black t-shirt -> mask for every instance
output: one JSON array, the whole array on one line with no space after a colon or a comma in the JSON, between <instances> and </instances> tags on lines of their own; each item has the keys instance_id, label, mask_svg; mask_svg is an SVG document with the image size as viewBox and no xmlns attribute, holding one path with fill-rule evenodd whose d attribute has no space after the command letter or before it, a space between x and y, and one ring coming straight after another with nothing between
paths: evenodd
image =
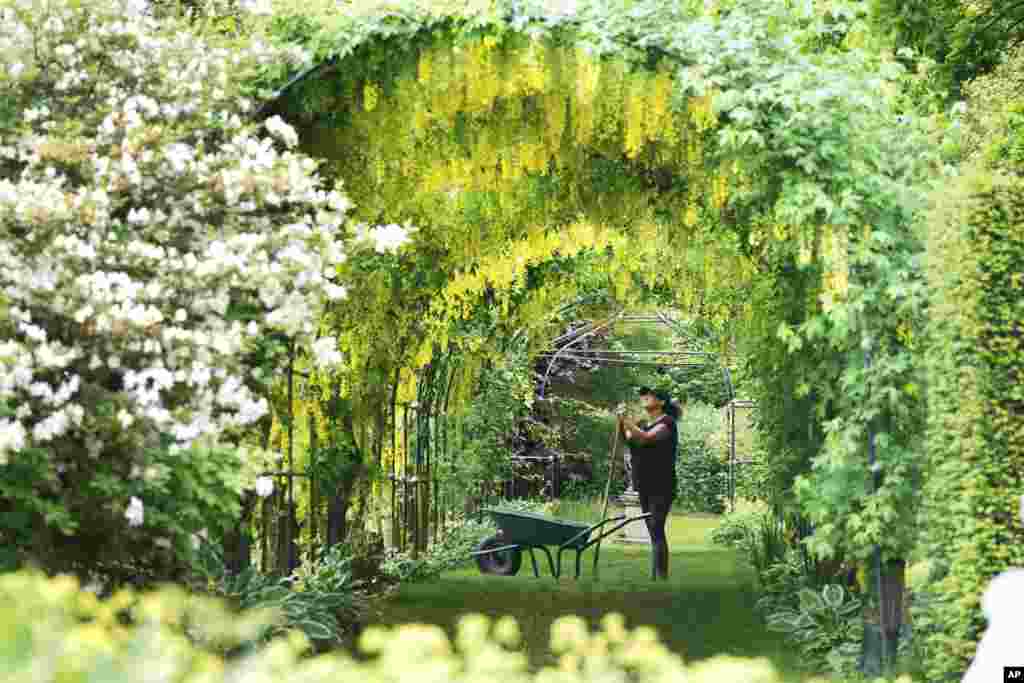
<instances>
[{"instance_id":1,"label":"black t-shirt","mask_svg":"<svg viewBox=\"0 0 1024 683\"><path fill-rule=\"evenodd\" d=\"M648 431L660 422L664 422L669 431L666 436L649 443L631 443L633 479L637 489L641 494L676 496L676 475L677 429L676 421L669 415L663 415L653 422L637 425L644 431Z\"/></svg>"}]
</instances>

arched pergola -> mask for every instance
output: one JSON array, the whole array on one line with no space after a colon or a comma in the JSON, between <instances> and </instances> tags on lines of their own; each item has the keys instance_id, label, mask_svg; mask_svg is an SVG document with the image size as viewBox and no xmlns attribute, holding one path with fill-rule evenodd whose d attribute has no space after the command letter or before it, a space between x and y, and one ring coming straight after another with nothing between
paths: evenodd
<instances>
[{"instance_id":1,"label":"arched pergola","mask_svg":"<svg viewBox=\"0 0 1024 683\"><path fill-rule=\"evenodd\" d=\"M736 408L753 408L753 401L737 399L731 373L727 364L720 361L718 354L702 349L695 338L686 332L684 324L675 318L666 310L658 310L651 314L632 313L623 307L609 317L583 326L552 339L548 347L536 355L541 358L549 358L539 389L539 400L545 400L552 369L559 360L584 360L619 366L672 368L689 367L705 367L710 363L719 363L727 392L726 415L729 433L729 466L728 489L730 509L734 508L735 498L736 466L755 462L748 458L738 460L736 449ZM686 340L685 348L673 350L645 349L587 349L584 353L578 350L579 343L604 331L610 331L617 325L629 323L654 323L664 326ZM556 455L546 456L513 456L513 460L544 461L549 469L552 483L550 494L557 497L560 487L560 458Z\"/></svg>"}]
</instances>

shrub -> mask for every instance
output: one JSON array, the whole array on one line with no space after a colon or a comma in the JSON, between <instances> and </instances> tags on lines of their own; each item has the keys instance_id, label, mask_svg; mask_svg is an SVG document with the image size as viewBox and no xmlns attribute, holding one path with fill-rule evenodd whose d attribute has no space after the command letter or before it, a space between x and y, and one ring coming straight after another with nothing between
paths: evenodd
<instances>
[{"instance_id":1,"label":"shrub","mask_svg":"<svg viewBox=\"0 0 1024 683\"><path fill-rule=\"evenodd\" d=\"M915 617L915 629L920 636L929 681L960 676L967 669L985 625L979 602L989 581L1007 568L1024 565L1024 533L1017 521L1018 496L1024 488L1024 423L1020 418L1024 397L1024 340L1020 322L1024 313L1020 274L1024 269L1024 181L974 169L943 190L928 221L932 340L927 357L929 376L928 472L925 479L922 551L944 575L927 588L934 598L927 609L921 604Z\"/></svg>"},{"instance_id":2,"label":"shrub","mask_svg":"<svg viewBox=\"0 0 1024 683\"><path fill-rule=\"evenodd\" d=\"M717 526L711 533L711 541L718 545L735 548L749 553L749 543L752 533L761 528L762 520L771 514L767 504L740 498L736 504L735 510L724 515Z\"/></svg>"},{"instance_id":3,"label":"shrub","mask_svg":"<svg viewBox=\"0 0 1024 683\"><path fill-rule=\"evenodd\" d=\"M727 493L728 464L723 458L720 450L715 447L715 440L724 429L720 413L712 407L702 404L691 404L684 409L678 424L679 438L677 457L677 509L688 512L719 513L724 512Z\"/></svg>"},{"instance_id":4,"label":"shrub","mask_svg":"<svg viewBox=\"0 0 1024 683\"><path fill-rule=\"evenodd\" d=\"M469 565L473 559L470 554L482 540L496 533L497 529L487 516L480 522L474 517L456 519L446 525L440 538L429 546L426 552L414 561L408 551L404 552L388 549L381 567L382 573L393 580L403 582L424 580L436 577L443 572Z\"/></svg>"},{"instance_id":5,"label":"shrub","mask_svg":"<svg viewBox=\"0 0 1024 683\"><path fill-rule=\"evenodd\" d=\"M224 600L227 605L237 611L260 609L274 611L278 618L257 634L253 641L242 646L248 650L254 642L264 642L297 628L321 649L338 645L348 633L365 607L364 601L355 594L351 568L352 558L344 545L334 546L318 560L303 565L291 576L278 578L261 574L251 567L236 574L229 573L219 552L212 544L203 544L201 554L206 582L205 591L211 595Z\"/></svg>"},{"instance_id":6,"label":"shrub","mask_svg":"<svg viewBox=\"0 0 1024 683\"><path fill-rule=\"evenodd\" d=\"M219 497L219 489L192 486L180 507L144 477L156 460L205 459L192 445L259 420L268 410L264 387L285 354L284 339L300 339L299 349L323 367L338 363L332 337L310 345L316 319L346 292L335 280L349 250L344 229L348 200L320 179L317 161L295 150L297 133L277 117L261 123L252 120L262 78L306 66L310 57L301 50L268 47L243 12L236 17L237 32L205 32L183 18L155 19L138 14L135 3L116 0L0 0L0 290L0 546L20 548L29 559L57 571L64 556L104 538L103 553L129 566L140 552L156 557L156 539L182 536L163 524L197 500Z\"/></svg>"},{"instance_id":7,"label":"shrub","mask_svg":"<svg viewBox=\"0 0 1024 683\"><path fill-rule=\"evenodd\" d=\"M453 518L447 522L440 538L430 545L425 553L414 560L409 551L400 552L394 549L387 549L381 568L383 574L392 580L401 582L426 580L438 576L443 572L471 565L474 560L470 555L481 541L497 532L497 528L486 514L478 519L476 515L462 515ZM505 509L550 514L558 503L533 500L499 500L491 506Z\"/></svg>"}]
</instances>

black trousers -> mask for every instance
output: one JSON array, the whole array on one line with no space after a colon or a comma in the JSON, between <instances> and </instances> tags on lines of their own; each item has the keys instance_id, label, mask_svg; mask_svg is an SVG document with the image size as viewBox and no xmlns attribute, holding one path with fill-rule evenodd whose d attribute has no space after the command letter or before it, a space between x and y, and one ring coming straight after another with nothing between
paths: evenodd
<instances>
[{"instance_id":1,"label":"black trousers","mask_svg":"<svg viewBox=\"0 0 1024 683\"><path fill-rule=\"evenodd\" d=\"M668 492L646 492L640 491L639 498L643 513L652 513L645 521L652 543L651 579L668 579L669 553L665 528L667 519L671 508L674 496Z\"/></svg>"}]
</instances>

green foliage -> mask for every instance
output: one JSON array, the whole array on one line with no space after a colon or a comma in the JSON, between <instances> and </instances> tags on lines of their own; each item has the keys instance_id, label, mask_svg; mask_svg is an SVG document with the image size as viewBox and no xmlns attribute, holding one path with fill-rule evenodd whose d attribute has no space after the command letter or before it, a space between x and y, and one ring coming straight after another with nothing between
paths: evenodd
<instances>
[{"instance_id":1,"label":"green foliage","mask_svg":"<svg viewBox=\"0 0 1024 683\"><path fill-rule=\"evenodd\" d=\"M456 490L467 491L482 481L504 480L511 474L511 437L516 426L528 415L533 403L533 386L529 368L529 357L521 345L509 350L503 365L485 368L481 374L473 400L462 419L462 431L464 443L461 449L448 454L449 461L443 464L450 473L445 483Z\"/></svg>"},{"instance_id":2,"label":"green foliage","mask_svg":"<svg viewBox=\"0 0 1024 683\"><path fill-rule=\"evenodd\" d=\"M72 572L110 587L130 582L138 585L184 577L191 569L195 534L203 533L217 539L234 526L241 509L241 494L255 479L253 454L229 445L198 446L185 456L162 449L152 449L146 469L124 467L108 459L93 460L85 453L59 473L45 471L45 459L26 456L0 469L0 505L11 513L0 515L0 546L8 550L0 559L10 568L30 563L53 571ZM134 495L144 503L144 525L129 529L121 507L96 501L122 500Z\"/></svg>"},{"instance_id":3,"label":"green foliage","mask_svg":"<svg viewBox=\"0 0 1024 683\"><path fill-rule=\"evenodd\" d=\"M741 498L737 503L736 509L722 516L718 524L712 532L710 536L711 541L717 545L734 548L743 551L748 547L747 542L753 530L759 528L762 520L771 513L765 504L751 504Z\"/></svg>"},{"instance_id":4,"label":"green foliage","mask_svg":"<svg viewBox=\"0 0 1024 683\"><path fill-rule=\"evenodd\" d=\"M668 390L674 398L686 403L694 403L707 404L719 409L729 401L730 397L721 366L716 363L710 362L695 368L672 368L667 373L671 381L660 387Z\"/></svg>"},{"instance_id":5,"label":"green foliage","mask_svg":"<svg viewBox=\"0 0 1024 683\"><path fill-rule=\"evenodd\" d=\"M721 656L687 666L663 645L652 628L627 629L621 614L606 615L595 632L582 617L561 617L551 626L550 645L560 668L529 672L526 658L519 648L522 640L518 622L508 617L496 621L475 613L460 620L451 641L442 628L417 623L392 629L370 628L360 637L360 651L366 656L355 658L338 652L309 657L309 640L296 631L244 657L225 660L218 651L249 640L268 625L271 614L235 614L219 601L199 598L172 587L139 596L123 593L103 603L65 577L48 579L36 574L19 573L0 577L0 676L11 683L36 681L41 670L64 683L136 683L142 671L152 680L170 683L225 683L236 680L273 680L282 683L393 683L410 680L444 680L453 683L479 683L496 679L513 683L538 683L556 678L567 683L595 683L608 680L629 680L641 683L669 680L714 683L745 681L781 683L781 676L767 661ZM194 643L182 633L182 627L195 630L200 623L205 637Z\"/></svg>"},{"instance_id":6,"label":"green foliage","mask_svg":"<svg viewBox=\"0 0 1024 683\"><path fill-rule=\"evenodd\" d=\"M474 561L470 554L480 542L496 533L497 528L488 516L479 522L475 517L453 519L442 531L441 537L428 547L426 553L422 553L417 559L413 559L409 552L402 553L389 549L381 567L383 574L398 582L411 582L427 580L436 577L446 571L470 565Z\"/></svg>"},{"instance_id":7,"label":"green foliage","mask_svg":"<svg viewBox=\"0 0 1024 683\"><path fill-rule=\"evenodd\" d=\"M928 350L929 391L928 454L922 545L924 555L935 562L937 577L927 590L935 599L932 608L918 607L915 623L925 655L927 677L931 680L960 675L967 668L985 624L978 604L989 581L1007 568L1024 564L1024 534L1017 521L1018 499L1024 487L1024 426L1019 416L1024 394L1020 380L1024 361L1020 322L1024 316L1021 274L1024 270L1024 185L1019 178L1003 178L983 169L969 168L959 180L943 188L929 217L929 280L933 313L929 330L933 341Z\"/></svg>"},{"instance_id":8,"label":"green foliage","mask_svg":"<svg viewBox=\"0 0 1024 683\"><path fill-rule=\"evenodd\" d=\"M721 414L711 406L693 403L685 408L678 424L679 439L677 455L677 487L676 509L688 512L720 513L724 511L728 492L728 465L723 453L717 446L715 437L720 436L724 429Z\"/></svg>"},{"instance_id":9,"label":"green foliage","mask_svg":"<svg viewBox=\"0 0 1024 683\"><path fill-rule=\"evenodd\" d=\"M323 136L351 140L341 134L356 107L341 106L331 92L356 92L365 80L394 90L402 74L413 88L413 56L424 44L448 46L471 38L494 38L497 50L524 44L528 32L534 45L576 44L631 73L630 79L662 59L681 65L673 68L672 112L681 113L707 94L714 120L698 140L701 160L666 169L695 182L709 171L736 163L753 183L730 183L727 206L700 212L694 230L665 230L686 256L674 259L696 276L683 278L657 271L669 264L654 261L629 264L645 281L677 277L672 289L693 311L721 319L739 311L752 311L750 347L758 352L754 367L763 384L754 398L765 407L759 421L770 441L764 445L777 465L773 478L782 492L802 475L799 502L816 523L814 549L820 556L866 555L877 541L891 554L903 555L912 543L923 414L921 368L915 365L911 345L920 340L924 301L920 275L922 245L909 226L923 203L922 181L938 161L922 123L896 127L897 93L906 69L890 55L853 46L834 50L836 38L854 30L857 19L844 2L829 10L827 17L809 16L785 4L738 0L728 4L728 12L694 12L663 2L637 2L628 10L605 3L586 4L574 19L552 18L526 4L513 8L503 3L457 10L423 3L389 14L380 5L349 15L332 9L312 12L318 28L305 40L318 57L345 60L332 76L298 87L291 101L295 117L320 121L330 130ZM651 156L635 164L604 163L608 156L598 144L574 162L574 171L543 183L586 194L597 176L601 188L617 189L623 199L637 200L639 176L657 171ZM521 214L538 197L534 180L523 180L531 200L498 205L499 194L459 206L458 225L488 226L474 238L490 244L495 233L507 237L508 244L522 238L523 226L536 223ZM869 500L863 446L869 425L877 430L884 476L881 496ZM422 210L429 197L364 191L355 198L376 211ZM381 184L405 177L371 140L343 158L379 160ZM465 116L418 128L431 140L427 150L465 134ZM717 254L751 266L762 281L755 293L746 288L748 272L708 274ZM632 282L634 273L622 269L634 257L628 247L606 264L612 284ZM847 263L856 270L848 292L822 284L826 269L845 272ZM495 136L494 155L514 147L484 119L507 107L482 112L479 130ZM822 254L828 231L849 238L836 251L848 250L849 259ZM558 214L544 217L557 226L584 208L578 201L559 204ZM872 337L873 369L864 373L861 352L866 330ZM429 224L444 223L441 206L431 198ZM354 167L345 182L358 183L371 176ZM449 231L440 228L438 241L451 251ZM476 285L480 299L492 299L493 288ZM475 460L497 451L491 439ZM627 245L644 239L626 230ZM510 276L509 290L520 288L521 279ZM658 208L672 210L679 195ZM508 261L495 264L511 274Z\"/></svg>"},{"instance_id":10,"label":"green foliage","mask_svg":"<svg viewBox=\"0 0 1024 683\"><path fill-rule=\"evenodd\" d=\"M937 83L955 97L961 86L998 67L1007 50L1019 45L1024 33L1021 22L1024 17L1024 10L1019 3L995 0L968 3L961 0L870 0L873 30L888 37L897 48L907 47L938 62L941 66Z\"/></svg>"},{"instance_id":11,"label":"green foliage","mask_svg":"<svg viewBox=\"0 0 1024 683\"><path fill-rule=\"evenodd\" d=\"M737 460L750 458L754 462L737 463L735 467L735 497L742 499L767 501L778 497L772 493L771 462L769 455L760 448L749 453L743 453L737 446ZM737 429L737 442L744 433Z\"/></svg>"},{"instance_id":12,"label":"green foliage","mask_svg":"<svg viewBox=\"0 0 1024 683\"><path fill-rule=\"evenodd\" d=\"M798 605L795 609L784 609L773 612L768 617L769 628L785 633L797 643L808 667L817 671L830 666L837 675L851 673L856 667L861 645L863 624L859 613L861 601L851 597L841 585L827 584L819 592L806 588L797 591Z\"/></svg>"},{"instance_id":13,"label":"green foliage","mask_svg":"<svg viewBox=\"0 0 1024 683\"><path fill-rule=\"evenodd\" d=\"M748 528L744 546L749 559L759 578L766 596L770 599L774 592L777 597L779 587L788 588L788 579L798 576L804 581L811 581L811 575L806 570L806 563L801 562L798 575L791 572L794 567L792 560L801 555L788 541L786 525L777 516L770 514L763 514L752 520L752 526Z\"/></svg>"},{"instance_id":14,"label":"green foliage","mask_svg":"<svg viewBox=\"0 0 1024 683\"><path fill-rule=\"evenodd\" d=\"M475 559L469 554L476 549L480 542L496 533L497 529L490 516L456 515L448 522L438 538L417 559L413 559L410 552L400 552L389 548L381 567L383 573L395 582L414 582L432 579L447 571L472 565ZM519 511L550 514L556 504L538 500L500 500L490 502L488 506Z\"/></svg>"},{"instance_id":15,"label":"green foliage","mask_svg":"<svg viewBox=\"0 0 1024 683\"><path fill-rule=\"evenodd\" d=\"M276 620L266 626L251 642L240 644L243 649L251 650L253 645L267 642L292 630L299 630L320 648L339 645L365 607L363 601L355 595L351 569L351 556L343 545L334 546L321 558L303 566L291 576L278 578L261 574L251 567L236 574L228 572L218 551L212 545L203 545L203 566L207 581L206 591L238 611L271 610L277 615Z\"/></svg>"}]
</instances>

